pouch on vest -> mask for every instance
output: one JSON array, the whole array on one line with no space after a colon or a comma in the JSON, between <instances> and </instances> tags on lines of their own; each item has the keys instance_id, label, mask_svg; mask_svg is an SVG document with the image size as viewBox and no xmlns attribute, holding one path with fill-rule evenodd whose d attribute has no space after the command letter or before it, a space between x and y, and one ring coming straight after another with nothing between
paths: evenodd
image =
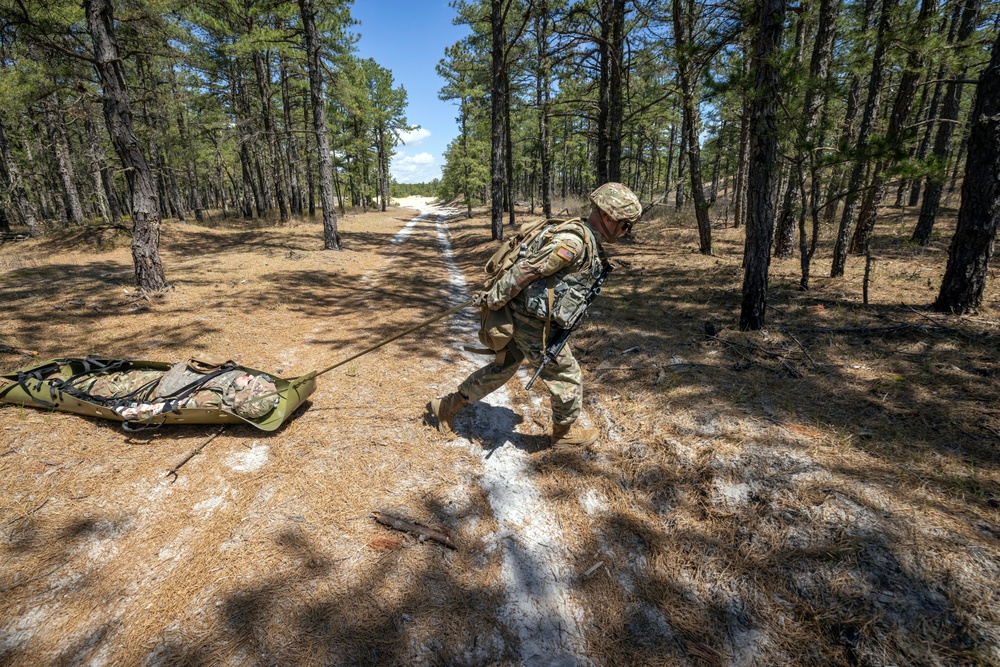
<instances>
[{"instance_id":1,"label":"pouch on vest","mask_svg":"<svg viewBox=\"0 0 1000 667\"><path fill-rule=\"evenodd\" d=\"M201 353L197 356L193 356L188 360L187 365L190 369L199 373L207 374L217 370L230 361L230 360L207 353Z\"/></svg>"},{"instance_id":2,"label":"pouch on vest","mask_svg":"<svg viewBox=\"0 0 1000 667\"><path fill-rule=\"evenodd\" d=\"M479 332L480 342L494 352L501 352L513 338L514 328L513 315L508 305L494 311L483 305L481 309L481 324Z\"/></svg>"}]
</instances>

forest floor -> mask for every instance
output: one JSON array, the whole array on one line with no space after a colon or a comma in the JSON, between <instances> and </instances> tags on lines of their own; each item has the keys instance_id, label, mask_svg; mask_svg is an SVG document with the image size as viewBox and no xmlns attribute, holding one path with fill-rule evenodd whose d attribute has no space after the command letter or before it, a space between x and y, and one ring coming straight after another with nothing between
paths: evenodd
<instances>
[{"instance_id":1,"label":"forest floor","mask_svg":"<svg viewBox=\"0 0 1000 667\"><path fill-rule=\"evenodd\" d=\"M323 375L309 402L273 434L247 426L170 426L129 434L115 422L0 403L0 665L1000 665L1000 272L993 268L985 308L973 318L929 312L943 273L952 226L943 222L926 249L907 243L913 211L888 210L877 230L868 306L862 304L863 258L850 257L846 278L828 279L830 247L820 245L810 292L798 292L798 259L773 260L767 331L738 331L743 230L716 223L714 256L699 255L692 216L664 213L609 250L618 267L572 344L585 372L585 419L602 430L598 443L580 451L548 451L549 413L544 383L524 391L525 374L458 416L455 436L445 438L425 423L425 403L449 391L484 360L461 349L476 342L477 316L469 309ZM472 218L410 198L404 207L340 217L344 251L322 251L321 223L164 222L160 247L171 290L147 299L135 291L127 236L114 230L71 230L0 246L0 372L45 359L86 354L175 362L204 351L288 378L326 367L468 298L493 248L484 210ZM376 510L449 530L457 550L386 528L372 520ZM166 472L203 446L172 478Z\"/></svg>"}]
</instances>

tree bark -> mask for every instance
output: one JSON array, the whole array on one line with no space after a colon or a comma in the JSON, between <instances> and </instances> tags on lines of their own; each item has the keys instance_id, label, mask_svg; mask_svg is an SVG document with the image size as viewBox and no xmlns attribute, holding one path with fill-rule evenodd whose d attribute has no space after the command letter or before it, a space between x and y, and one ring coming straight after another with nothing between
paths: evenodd
<instances>
[{"instance_id":1,"label":"tree bark","mask_svg":"<svg viewBox=\"0 0 1000 667\"><path fill-rule=\"evenodd\" d=\"M540 169L540 186L543 214L547 218L552 218L552 189L551 142L549 126L550 68L548 53L548 36L549 28L548 5L546 0L540 0L535 19L535 27L537 51L536 92L536 104L538 108L538 146Z\"/></svg>"},{"instance_id":2,"label":"tree bark","mask_svg":"<svg viewBox=\"0 0 1000 667\"><path fill-rule=\"evenodd\" d=\"M923 66L921 51L923 44L915 44L912 49L898 87L897 94L890 117L885 142L890 150L897 150L908 143L911 133L906 126ZM878 213L886 194L888 185L886 175L896 160L884 157L877 161L870 186L865 193L858 221L851 244L851 252L855 254L865 254L869 252L871 239ZM937 7L937 0L922 0L917 20L916 36L922 41L926 39L930 32L930 20Z\"/></svg>"},{"instance_id":3,"label":"tree bark","mask_svg":"<svg viewBox=\"0 0 1000 667\"><path fill-rule=\"evenodd\" d=\"M69 149L68 140L65 129L62 110L57 97L54 92L41 103L53 151L57 161L58 171L63 188L63 196L67 218L75 225L81 226L85 223L84 215L78 191L75 181L75 171Z\"/></svg>"},{"instance_id":4,"label":"tree bark","mask_svg":"<svg viewBox=\"0 0 1000 667\"><path fill-rule=\"evenodd\" d=\"M878 28L869 81L868 94L858 133L856 155L852 168L840 223L834 249L831 271L831 277L838 277L844 274L849 243L853 235L860 191L867 169L869 144L880 102L882 84L885 67L885 56L891 35L891 23L898 0L881 0Z\"/></svg>"},{"instance_id":5,"label":"tree bark","mask_svg":"<svg viewBox=\"0 0 1000 667\"><path fill-rule=\"evenodd\" d=\"M134 132L132 114L129 102L124 69L115 39L113 9L109 0L84 0L88 26L93 42L96 69L103 89L103 111L112 142L126 171L126 177L132 197L132 251L137 285L145 291L159 291L167 287L166 281L158 249L160 223L156 189L153 176Z\"/></svg>"},{"instance_id":6,"label":"tree bark","mask_svg":"<svg viewBox=\"0 0 1000 667\"><path fill-rule=\"evenodd\" d=\"M799 213L798 222L801 277L800 290L809 290L811 263L818 241L820 222L819 199L822 194L820 172L814 146L821 145L821 139L814 136L820 124L825 97L823 88L827 83L836 29L836 20L841 0L821 0L818 23L810 65L809 78L806 84L806 94L803 106L803 120L798 132L798 157L790 186L798 189L802 208ZM805 189L807 170L810 180L808 208L812 222L811 239L806 228Z\"/></svg>"},{"instance_id":7,"label":"tree bark","mask_svg":"<svg viewBox=\"0 0 1000 667\"><path fill-rule=\"evenodd\" d=\"M492 36L491 59L491 160L490 164L491 180L491 240L503 240L504 150L504 114L505 48L503 0L491 0L491 26Z\"/></svg>"},{"instance_id":8,"label":"tree bark","mask_svg":"<svg viewBox=\"0 0 1000 667\"><path fill-rule=\"evenodd\" d=\"M911 240L923 246L929 243L946 178L945 168L955 123L958 118L961 103L963 70L958 76L958 80L953 80L948 83L944 98L944 104L934 141L933 154L940 167L927 178L918 222L913 233ZM980 0L966 0L956 41L959 49L965 44L973 33L980 6Z\"/></svg>"},{"instance_id":9,"label":"tree bark","mask_svg":"<svg viewBox=\"0 0 1000 667\"><path fill-rule=\"evenodd\" d=\"M963 314L977 310L982 303L1000 217L1000 36L993 45L991 61L978 82L969 139L968 153L957 227L951 245L947 267L934 308L939 311Z\"/></svg>"},{"instance_id":10,"label":"tree bark","mask_svg":"<svg viewBox=\"0 0 1000 667\"><path fill-rule=\"evenodd\" d=\"M690 36L694 19L692 7L688 6L687 18L690 23L685 23L681 0L673 0L673 23L678 65L678 75L681 85L684 122L682 124L689 162L691 185L699 234L699 249L702 255L712 255L711 226L708 211L708 205L704 193L698 131L699 122L693 81L696 77L690 58ZM683 201L682 197L678 196L678 209Z\"/></svg>"},{"instance_id":11,"label":"tree bark","mask_svg":"<svg viewBox=\"0 0 1000 667\"><path fill-rule=\"evenodd\" d=\"M21 221L28 228L30 236L37 236L40 231L36 212L28 197L21 174L20 170L11 153L6 134L3 118L0 118L0 174L10 194L13 207Z\"/></svg>"},{"instance_id":12,"label":"tree bark","mask_svg":"<svg viewBox=\"0 0 1000 667\"><path fill-rule=\"evenodd\" d=\"M754 41L754 85L750 113L750 168L748 176L748 211L741 311L739 326L741 330L760 330L765 324L770 254L774 223L773 191L775 183L778 141L776 116L779 91L779 73L776 57L780 48L786 9L785 0L759 0L758 33Z\"/></svg>"},{"instance_id":13,"label":"tree bark","mask_svg":"<svg viewBox=\"0 0 1000 667\"><path fill-rule=\"evenodd\" d=\"M315 135L310 132L306 134L304 151L306 167L308 213L309 217L315 217L316 213L315 202L315 186L312 162L312 151L310 150L309 139L311 133L315 143ZM303 112L304 128L309 128L309 113L310 105L303 102L302 106ZM340 199L341 206L343 206L343 198Z\"/></svg>"},{"instance_id":14,"label":"tree bark","mask_svg":"<svg viewBox=\"0 0 1000 667\"><path fill-rule=\"evenodd\" d=\"M293 126L292 117L292 99L289 92L287 64L279 51L279 75L281 79L281 89L286 149L288 154L287 167L290 189L290 206L292 215L300 216L303 212L303 204L299 176L299 165L297 141L292 131Z\"/></svg>"},{"instance_id":15,"label":"tree bark","mask_svg":"<svg viewBox=\"0 0 1000 667\"><path fill-rule=\"evenodd\" d=\"M599 83L597 163L597 184L621 181L622 130L623 119L622 74L624 54L624 32L625 0L600 0L600 32L598 48L599 58Z\"/></svg>"},{"instance_id":16,"label":"tree bark","mask_svg":"<svg viewBox=\"0 0 1000 667\"><path fill-rule=\"evenodd\" d=\"M337 219L333 194L332 157L330 151L324 104L322 74L320 55L320 46L315 23L313 0L299 0L299 4L305 37L313 117L313 125L316 138L320 175L320 194L323 217L324 237L324 249L341 250L341 239L337 229Z\"/></svg>"},{"instance_id":17,"label":"tree bark","mask_svg":"<svg viewBox=\"0 0 1000 667\"><path fill-rule=\"evenodd\" d=\"M282 174L282 160L278 149L276 129L273 110L271 87L271 72L269 64L265 62L263 55L259 50L253 50L252 59L259 92L261 97L262 113L266 138L272 178L279 210L279 222L287 222L288 216Z\"/></svg>"}]
</instances>

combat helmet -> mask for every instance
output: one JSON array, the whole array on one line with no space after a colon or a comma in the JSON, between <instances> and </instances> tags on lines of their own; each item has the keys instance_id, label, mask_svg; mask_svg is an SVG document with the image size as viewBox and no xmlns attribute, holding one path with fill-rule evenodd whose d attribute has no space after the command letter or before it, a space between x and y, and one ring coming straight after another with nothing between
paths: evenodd
<instances>
[{"instance_id":1,"label":"combat helmet","mask_svg":"<svg viewBox=\"0 0 1000 667\"><path fill-rule=\"evenodd\" d=\"M616 182L608 182L599 187L589 195L590 202L616 221L624 223L633 224L639 220L642 210L640 202L634 193L626 185Z\"/></svg>"}]
</instances>

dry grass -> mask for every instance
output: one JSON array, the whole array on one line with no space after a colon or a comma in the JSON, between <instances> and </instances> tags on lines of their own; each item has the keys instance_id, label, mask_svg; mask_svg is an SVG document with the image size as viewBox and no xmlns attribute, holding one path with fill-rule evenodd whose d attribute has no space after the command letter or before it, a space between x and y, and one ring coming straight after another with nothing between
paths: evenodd
<instances>
[{"instance_id":1,"label":"dry grass","mask_svg":"<svg viewBox=\"0 0 1000 667\"><path fill-rule=\"evenodd\" d=\"M768 332L741 333L733 326L739 309L741 230L716 228L716 257L700 256L690 220L670 217L639 226L635 239L611 249L619 267L574 346L587 374L587 411L605 435L589 452L533 454L534 480L570 543L573 594L584 611L588 655L602 665L1000 664L1000 470L1000 378L997 271L983 312L975 318L944 317L925 311L944 270L947 226L926 250L904 243L909 220L892 213L879 229L871 305L861 306L861 261L851 260L846 279L822 279L828 249L820 251L811 293L796 292L797 260L774 260ZM440 322L422 336L411 336L322 377L309 406L274 435L230 425L183 468L174 484L164 474L219 427L180 427L130 436L113 423L0 405L0 665L119 664L180 665L241 664L516 664L517 646L497 611L505 603L495 522L477 478L484 464L477 447L450 447L421 421L425 402L461 380L456 346ZM0 314L6 323L0 344L37 350L42 358L86 353L173 361L201 349L289 377L321 368L444 308L446 274L430 233L394 246L389 241L413 212L398 210L342 217L343 253L322 252L320 226L309 220L280 227L165 224L162 248L172 290L147 302L132 287L129 249L115 234L78 232L0 247ZM492 245L482 213L450 223L456 259L471 284ZM375 509L450 528L461 546L455 552L388 531L370 519ZM519 431L544 434L548 418L515 381L510 391L526 415ZM30 361L8 353L0 357L4 372Z\"/></svg>"}]
</instances>

